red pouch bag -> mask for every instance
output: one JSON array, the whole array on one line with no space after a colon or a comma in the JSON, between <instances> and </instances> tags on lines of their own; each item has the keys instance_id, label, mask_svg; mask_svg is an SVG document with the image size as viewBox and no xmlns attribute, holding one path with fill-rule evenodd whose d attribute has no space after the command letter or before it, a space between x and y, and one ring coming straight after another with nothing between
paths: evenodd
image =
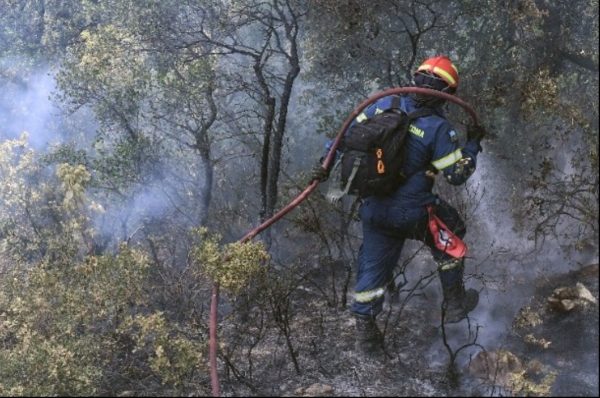
<instances>
[{"instance_id":1,"label":"red pouch bag","mask_svg":"<svg viewBox=\"0 0 600 398\"><path fill-rule=\"evenodd\" d=\"M429 217L428 225L434 241L436 248L455 258L459 259L465 257L467 252L467 245L457 236L443 223L441 219L434 214L433 206L428 206L427 209Z\"/></svg>"}]
</instances>

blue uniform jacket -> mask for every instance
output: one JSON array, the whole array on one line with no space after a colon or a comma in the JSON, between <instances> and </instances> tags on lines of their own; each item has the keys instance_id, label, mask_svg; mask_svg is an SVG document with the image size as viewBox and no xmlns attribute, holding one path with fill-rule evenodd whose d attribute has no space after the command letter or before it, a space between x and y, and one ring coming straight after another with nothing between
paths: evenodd
<instances>
[{"instance_id":1,"label":"blue uniform jacket","mask_svg":"<svg viewBox=\"0 0 600 398\"><path fill-rule=\"evenodd\" d=\"M438 197L431 192L434 185L434 179L426 174L427 169L442 172L446 180L453 185L458 185L465 182L475 169L477 153L482 149L477 141L469 141L461 148L458 141L458 137L452 126L445 118L441 107L434 110L435 114L422 117L414 121L409 128L406 144L406 159L403 172L408 176L407 181L388 197L370 197L365 199L360 211L361 219L365 222L399 228L405 223L409 224L426 215L425 206L435 202ZM381 99L367 108L355 120L359 122L391 108L392 104L392 95ZM409 96L402 96L400 100L400 108L409 114L416 109L416 102ZM352 132L351 126L347 134Z\"/></svg>"}]
</instances>

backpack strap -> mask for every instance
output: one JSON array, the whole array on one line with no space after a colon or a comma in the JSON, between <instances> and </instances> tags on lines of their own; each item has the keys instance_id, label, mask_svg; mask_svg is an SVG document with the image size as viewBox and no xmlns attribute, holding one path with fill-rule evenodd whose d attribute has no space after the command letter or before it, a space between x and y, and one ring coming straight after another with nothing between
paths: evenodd
<instances>
[{"instance_id":1,"label":"backpack strap","mask_svg":"<svg viewBox=\"0 0 600 398\"><path fill-rule=\"evenodd\" d=\"M357 157L354 161L353 166L351 173L343 190L335 187L333 184L330 184L329 189L326 195L326 199L332 204L336 205L335 204L339 202L341 198L349 192L353 181L356 175L361 164L361 158ZM338 161L337 165L342 161Z\"/></svg>"},{"instance_id":2,"label":"backpack strap","mask_svg":"<svg viewBox=\"0 0 600 398\"><path fill-rule=\"evenodd\" d=\"M401 97L399 96L393 96L391 102L391 108L389 109L400 109Z\"/></svg>"},{"instance_id":3,"label":"backpack strap","mask_svg":"<svg viewBox=\"0 0 600 398\"><path fill-rule=\"evenodd\" d=\"M425 107L423 108L418 108L412 112L408 113L408 117L410 121L416 120L417 119L421 117L427 116L435 114L435 112L430 108Z\"/></svg>"}]
</instances>

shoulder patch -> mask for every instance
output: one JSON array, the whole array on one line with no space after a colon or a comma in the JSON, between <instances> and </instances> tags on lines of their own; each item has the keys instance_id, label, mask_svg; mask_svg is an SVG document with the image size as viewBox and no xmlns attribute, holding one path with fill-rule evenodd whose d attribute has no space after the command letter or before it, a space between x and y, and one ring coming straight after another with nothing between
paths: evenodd
<instances>
[{"instance_id":1,"label":"shoulder patch","mask_svg":"<svg viewBox=\"0 0 600 398\"><path fill-rule=\"evenodd\" d=\"M456 142L458 141L458 137L456 132L454 130L450 130L448 133L450 137L451 141L452 142Z\"/></svg>"},{"instance_id":2,"label":"shoulder patch","mask_svg":"<svg viewBox=\"0 0 600 398\"><path fill-rule=\"evenodd\" d=\"M423 138L425 134L425 132L421 129L411 124L409 127L409 132L421 138Z\"/></svg>"}]
</instances>

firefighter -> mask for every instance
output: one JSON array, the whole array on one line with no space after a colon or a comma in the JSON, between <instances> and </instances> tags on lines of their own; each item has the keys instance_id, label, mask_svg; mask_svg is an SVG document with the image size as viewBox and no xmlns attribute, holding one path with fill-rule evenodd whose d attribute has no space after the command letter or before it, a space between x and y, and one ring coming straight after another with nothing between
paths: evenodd
<instances>
[{"instance_id":1,"label":"firefighter","mask_svg":"<svg viewBox=\"0 0 600 398\"><path fill-rule=\"evenodd\" d=\"M444 115L442 107L445 101L437 97L418 95L401 96L400 108L408 113L424 107L431 109L433 114L421 117L411 124L406 142L406 157L403 172L409 179L389 196L364 198L359 211L363 232L363 241L359 251L354 300L350 308L356 319L356 349L365 354L375 354L383 349L383 337L375 322L377 315L381 312L386 288L393 278L393 271L398 262L406 239L414 239L424 242L430 249L437 266L443 293L442 311L445 323L455 323L465 318L478 304L479 294L474 288L466 290L463 282L464 260L439 249L430 230L428 208L458 237L462 238L466 232L465 224L455 209L432 192L435 175L441 171L445 180L453 185L461 185L475 172L477 155L481 150L480 142L486 133L482 126L467 126L467 142L463 147L459 146L457 133ZM458 70L447 56L437 56L426 60L414 72L414 85L437 90L451 94L455 93L459 82ZM313 170L312 178L324 181L329 173L320 166ZM365 110L358 118L369 117L376 113L377 102Z\"/></svg>"}]
</instances>

